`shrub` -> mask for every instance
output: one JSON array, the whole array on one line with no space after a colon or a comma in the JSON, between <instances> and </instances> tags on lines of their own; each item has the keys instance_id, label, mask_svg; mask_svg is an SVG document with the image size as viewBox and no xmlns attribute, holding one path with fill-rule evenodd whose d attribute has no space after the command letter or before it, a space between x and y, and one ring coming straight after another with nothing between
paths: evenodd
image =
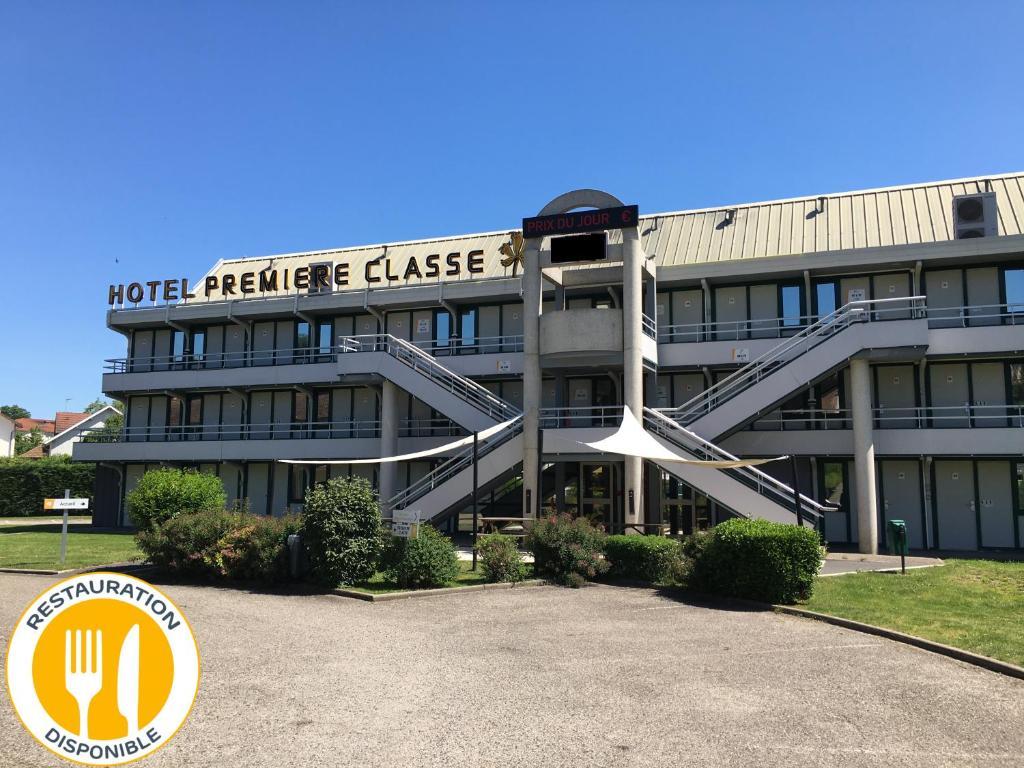
<instances>
[{"instance_id":1,"label":"shrub","mask_svg":"<svg viewBox=\"0 0 1024 768\"><path fill-rule=\"evenodd\" d=\"M313 580L328 587L365 581L374 573L384 545L379 503L367 479L354 478L335 478L310 488L306 493L302 523L302 536L309 557L310 573Z\"/></svg>"},{"instance_id":2,"label":"shrub","mask_svg":"<svg viewBox=\"0 0 1024 768\"><path fill-rule=\"evenodd\" d=\"M480 563L485 579L489 582L519 582L525 579L527 572L527 568L518 551L515 538L510 536L495 533L479 538L476 546L480 559Z\"/></svg>"},{"instance_id":3,"label":"shrub","mask_svg":"<svg viewBox=\"0 0 1024 768\"><path fill-rule=\"evenodd\" d=\"M548 576L559 582L574 587L578 587L608 570L608 564L601 556L605 535L585 518L560 515L537 520L528 534L526 542L535 559L535 571Z\"/></svg>"},{"instance_id":4,"label":"shrub","mask_svg":"<svg viewBox=\"0 0 1024 768\"><path fill-rule=\"evenodd\" d=\"M95 476L95 465L90 463L73 463L68 456L54 456L35 460L16 458L0 458L0 516L25 516L43 513L43 498L63 498L65 489L69 489L73 498L89 497L91 509Z\"/></svg>"},{"instance_id":5,"label":"shrub","mask_svg":"<svg viewBox=\"0 0 1024 768\"><path fill-rule=\"evenodd\" d=\"M139 530L135 535L140 547L154 564L176 573L195 577L252 580L272 583L284 580L288 577L286 538L299 529L299 519L293 516L274 518L221 510L208 510L203 512L187 513L171 518L152 528Z\"/></svg>"},{"instance_id":6,"label":"shrub","mask_svg":"<svg viewBox=\"0 0 1024 768\"><path fill-rule=\"evenodd\" d=\"M679 570L679 563L682 558L681 545L679 541L661 536L615 535L606 537L604 550L606 559L610 566L609 575L617 578L634 579L654 583L664 583L673 581Z\"/></svg>"},{"instance_id":7,"label":"shrub","mask_svg":"<svg viewBox=\"0 0 1024 768\"><path fill-rule=\"evenodd\" d=\"M420 524L416 538L406 539L397 539L392 554L392 562L386 574L402 587L413 588L427 588L444 586L458 577L460 569L457 553L453 542L430 525Z\"/></svg>"},{"instance_id":8,"label":"shrub","mask_svg":"<svg viewBox=\"0 0 1024 768\"><path fill-rule=\"evenodd\" d=\"M684 552L692 561L688 585L694 589L711 593L773 603L792 603L810 597L823 552L816 532L812 529L762 520L734 518L721 523L711 531L691 538L684 547Z\"/></svg>"},{"instance_id":9,"label":"shrub","mask_svg":"<svg viewBox=\"0 0 1024 768\"><path fill-rule=\"evenodd\" d=\"M142 530L152 529L170 519L186 513L201 512L213 512L223 510L227 497L219 477L190 470L170 468L159 468L145 473L135 488L126 495L127 507L135 526Z\"/></svg>"}]
</instances>

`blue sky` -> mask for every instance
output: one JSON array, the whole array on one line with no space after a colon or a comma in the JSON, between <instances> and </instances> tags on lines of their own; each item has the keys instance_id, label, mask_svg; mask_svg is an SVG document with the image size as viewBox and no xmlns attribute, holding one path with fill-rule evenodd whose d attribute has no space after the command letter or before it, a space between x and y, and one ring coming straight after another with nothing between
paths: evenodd
<instances>
[{"instance_id":1,"label":"blue sky","mask_svg":"<svg viewBox=\"0 0 1024 768\"><path fill-rule=\"evenodd\" d=\"M1020 44L1024 5L1018 2L706 3L403 3L283 2L140 3L132 2L5 3L0 9L0 315L3 324L0 403L19 403L40 416L82 407L99 394L103 358L124 355L124 340L103 326L108 283L201 274L217 259L510 228L558 193L581 186L601 187L652 212L1024 169Z\"/></svg>"}]
</instances>

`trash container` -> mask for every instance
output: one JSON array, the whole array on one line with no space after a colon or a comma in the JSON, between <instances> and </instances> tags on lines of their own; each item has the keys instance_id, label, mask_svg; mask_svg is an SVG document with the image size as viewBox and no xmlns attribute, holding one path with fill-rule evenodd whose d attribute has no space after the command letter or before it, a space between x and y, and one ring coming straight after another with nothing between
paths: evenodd
<instances>
[{"instance_id":1,"label":"trash container","mask_svg":"<svg viewBox=\"0 0 1024 768\"><path fill-rule=\"evenodd\" d=\"M904 520L898 520L894 519L889 521L887 525L887 547L891 554L906 556L909 552L907 528Z\"/></svg>"}]
</instances>

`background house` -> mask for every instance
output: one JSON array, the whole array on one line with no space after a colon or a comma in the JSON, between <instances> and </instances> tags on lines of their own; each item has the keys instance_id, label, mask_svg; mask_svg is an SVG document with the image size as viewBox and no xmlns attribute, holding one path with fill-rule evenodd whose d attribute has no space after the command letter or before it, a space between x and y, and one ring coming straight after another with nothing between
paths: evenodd
<instances>
[{"instance_id":1,"label":"background house","mask_svg":"<svg viewBox=\"0 0 1024 768\"><path fill-rule=\"evenodd\" d=\"M14 451L16 428L15 421L0 412L0 458L14 456Z\"/></svg>"}]
</instances>

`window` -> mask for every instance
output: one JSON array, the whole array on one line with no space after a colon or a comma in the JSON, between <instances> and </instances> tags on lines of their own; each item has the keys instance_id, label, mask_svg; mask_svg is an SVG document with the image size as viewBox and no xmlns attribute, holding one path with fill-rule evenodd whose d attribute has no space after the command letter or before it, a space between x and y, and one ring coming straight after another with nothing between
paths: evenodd
<instances>
[{"instance_id":1,"label":"window","mask_svg":"<svg viewBox=\"0 0 1024 768\"><path fill-rule=\"evenodd\" d=\"M288 489L289 503L303 503L308 484L309 472L306 465L293 465L290 466Z\"/></svg>"},{"instance_id":2,"label":"window","mask_svg":"<svg viewBox=\"0 0 1024 768\"><path fill-rule=\"evenodd\" d=\"M462 310L460 317L460 346L464 349L469 349L476 353L476 308Z\"/></svg>"},{"instance_id":3,"label":"window","mask_svg":"<svg viewBox=\"0 0 1024 768\"><path fill-rule=\"evenodd\" d=\"M815 286L815 314L819 319L835 312L837 308L837 296L838 286L836 282L832 281L818 282Z\"/></svg>"},{"instance_id":4,"label":"window","mask_svg":"<svg viewBox=\"0 0 1024 768\"><path fill-rule=\"evenodd\" d=\"M1012 313L1024 313L1024 269L1006 269L1004 272L1004 281L1005 301L1007 305L1007 312Z\"/></svg>"},{"instance_id":5,"label":"window","mask_svg":"<svg viewBox=\"0 0 1024 768\"><path fill-rule=\"evenodd\" d=\"M171 335L171 351L173 367L178 368L182 367L185 361L185 356L186 352L185 347L185 332L175 329Z\"/></svg>"},{"instance_id":6,"label":"window","mask_svg":"<svg viewBox=\"0 0 1024 768\"><path fill-rule=\"evenodd\" d=\"M1010 401L1012 405L1024 405L1024 363L1009 363L1010 375Z\"/></svg>"},{"instance_id":7,"label":"window","mask_svg":"<svg viewBox=\"0 0 1024 768\"><path fill-rule=\"evenodd\" d=\"M203 410L203 398L200 394L199 396L190 396L187 400L187 432L191 439L202 439Z\"/></svg>"},{"instance_id":8,"label":"window","mask_svg":"<svg viewBox=\"0 0 1024 768\"><path fill-rule=\"evenodd\" d=\"M434 325L434 341L436 349L436 354L441 355L449 354L448 350L451 345L452 329L451 316L447 310L435 310Z\"/></svg>"},{"instance_id":9,"label":"window","mask_svg":"<svg viewBox=\"0 0 1024 768\"><path fill-rule=\"evenodd\" d=\"M802 293L800 285L783 285L779 289L780 293L781 323L784 328L792 328L799 327L802 323Z\"/></svg>"},{"instance_id":10,"label":"window","mask_svg":"<svg viewBox=\"0 0 1024 768\"><path fill-rule=\"evenodd\" d=\"M299 363L306 362L310 359L311 334L310 325L307 321L295 321L294 345L294 349L292 357L294 363Z\"/></svg>"},{"instance_id":11,"label":"window","mask_svg":"<svg viewBox=\"0 0 1024 768\"><path fill-rule=\"evenodd\" d=\"M317 325L317 338L318 360L328 360L333 350L333 322L329 321L320 321Z\"/></svg>"},{"instance_id":12,"label":"window","mask_svg":"<svg viewBox=\"0 0 1024 768\"><path fill-rule=\"evenodd\" d=\"M203 367L205 359L206 335L206 329L191 332L191 355L192 361L195 367Z\"/></svg>"}]
</instances>

